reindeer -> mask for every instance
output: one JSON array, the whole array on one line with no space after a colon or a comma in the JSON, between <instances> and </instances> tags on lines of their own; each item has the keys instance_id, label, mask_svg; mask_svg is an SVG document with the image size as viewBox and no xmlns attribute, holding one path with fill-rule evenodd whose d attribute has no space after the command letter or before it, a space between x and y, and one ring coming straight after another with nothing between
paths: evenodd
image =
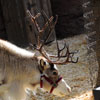
<instances>
[{"instance_id":1,"label":"reindeer","mask_svg":"<svg viewBox=\"0 0 100 100\"><path fill-rule=\"evenodd\" d=\"M46 16L47 19L47 21L45 25L41 31L37 23L36 18L40 16L39 12L34 18L28 10L28 12L39 33L38 37L38 41L37 45L33 46L37 52L34 52L21 48L7 41L0 39L0 100L25 100L26 98L26 90L29 89L33 91L36 91L37 87L40 87L53 94L59 96L64 96L71 92L71 89L64 80L59 73L59 72L56 66L58 64L63 65L61 64L73 63L77 63L78 59L75 61L72 60L72 58L74 54L74 52L69 52L69 49L65 43L64 48L60 49L57 40L56 43L57 43L58 55L50 55L45 51L44 47L45 43L49 37L53 28L54 28L55 23L51 25L52 20L53 22L53 18L52 16L49 20ZM48 26L50 27L49 34L44 42L41 42L40 39L41 35L45 30ZM63 56L61 52L66 49L66 54L64 55ZM65 60L64 61L60 61L61 58L65 58ZM39 52L40 56L36 56L38 55L35 53ZM57 60L55 61L51 59L56 58ZM47 16L45 14L43 15Z\"/></svg>"}]
</instances>

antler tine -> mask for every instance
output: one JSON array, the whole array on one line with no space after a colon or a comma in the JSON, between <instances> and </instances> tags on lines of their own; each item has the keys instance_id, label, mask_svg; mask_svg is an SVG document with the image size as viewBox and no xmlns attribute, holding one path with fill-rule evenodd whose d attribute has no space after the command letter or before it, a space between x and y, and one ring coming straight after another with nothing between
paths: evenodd
<instances>
[{"instance_id":1,"label":"antler tine","mask_svg":"<svg viewBox=\"0 0 100 100\"><path fill-rule=\"evenodd\" d=\"M47 21L43 28L41 30L36 20L36 18L38 18L41 14L39 12L34 18L32 15L29 10L27 11L28 13L31 17L32 21L35 25L38 32L39 32L38 39L38 48L42 48L50 36L52 34L48 34L47 38L43 41L45 42L40 45L40 37L41 35L45 30L48 26L51 27L51 22L53 21L54 17L53 16L49 18L47 16L45 12L43 10L42 12L44 13L41 13L45 16L42 17L44 17L48 20ZM51 33L50 30L52 30L52 28L50 28L49 32L50 33Z\"/></svg>"},{"instance_id":2,"label":"antler tine","mask_svg":"<svg viewBox=\"0 0 100 100\"><path fill-rule=\"evenodd\" d=\"M49 19L46 13L45 14L44 10L42 10L41 13L42 14L44 19L46 22L46 23L42 29L43 30L45 30L48 26L51 27L51 22L53 22L54 17L52 15Z\"/></svg>"},{"instance_id":3,"label":"antler tine","mask_svg":"<svg viewBox=\"0 0 100 100\"><path fill-rule=\"evenodd\" d=\"M42 47L47 41L50 37L52 33L53 28L54 29L56 22L57 24L58 16L56 16L56 20L53 24L53 21L54 17L52 15L50 19L48 17L46 13L42 10L42 14L45 15L42 17L45 17L44 20L45 18L49 27L49 31L46 39L45 38L43 45L42 43Z\"/></svg>"},{"instance_id":4,"label":"antler tine","mask_svg":"<svg viewBox=\"0 0 100 100\"><path fill-rule=\"evenodd\" d=\"M31 17L32 22L35 24L36 28L39 33L37 39L38 37L37 43L38 41L38 49L41 49L43 47L44 43L40 45L40 37L48 26L50 22L51 23L53 20L53 16L49 19L48 20L42 29L41 30L36 20L36 18L37 18L42 14L38 13L34 18L28 9L27 12ZM46 15L46 14L45 13L45 15Z\"/></svg>"},{"instance_id":5,"label":"antler tine","mask_svg":"<svg viewBox=\"0 0 100 100\"><path fill-rule=\"evenodd\" d=\"M50 55L50 57L55 57L53 58L62 57L66 57L66 56L68 52L67 53L68 50L68 48L65 42L63 48L60 49L58 43L57 39L56 41L57 49L57 55ZM65 54L65 55L60 54L64 52L62 52L66 47L67 49L67 50Z\"/></svg>"},{"instance_id":6,"label":"antler tine","mask_svg":"<svg viewBox=\"0 0 100 100\"><path fill-rule=\"evenodd\" d=\"M52 57L52 58L58 58L59 59L60 57L65 57L64 55L61 54L63 50L66 48L66 43L63 48L60 49L58 44L58 41L56 40L56 45L57 45L57 55L50 55L50 57ZM60 54L61 54L61 55ZM66 55L66 54L65 54ZM59 57L59 58L58 57Z\"/></svg>"},{"instance_id":7,"label":"antler tine","mask_svg":"<svg viewBox=\"0 0 100 100\"><path fill-rule=\"evenodd\" d=\"M38 32L41 32L40 28L37 22L36 23L36 18L37 18L42 14L39 13L34 17L30 12L28 9L27 12L31 18L32 21L35 25Z\"/></svg>"},{"instance_id":8,"label":"antler tine","mask_svg":"<svg viewBox=\"0 0 100 100\"><path fill-rule=\"evenodd\" d=\"M43 30L45 30L48 26L53 20L53 18L52 16L49 20L48 18L49 22L50 23L47 22L42 29ZM49 32L49 33L44 41L41 46L41 49L50 37L52 32Z\"/></svg>"},{"instance_id":9,"label":"antler tine","mask_svg":"<svg viewBox=\"0 0 100 100\"><path fill-rule=\"evenodd\" d=\"M31 18L32 22L34 23L36 28L39 33L37 43L38 41L38 49L40 46L40 35L42 32L42 31L39 26L36 20L36 18L37 18L42 14L38 13L35 17L33 16L32 15L28 9L27 12Z\"/></svg>"},{"instance_id":10,"label":"antler tine","mask_svg":"<svg viewBox=\"0 0 100 100\"><path fill-rule=\"evenodd\" d=\"M65 43L63 48L61 49L59 48L58 41L56 40L58 52L58 57L62 57L60 55L63 50L67 47L66 44L67 43Z\"/></svg>"},{"instance_id":11,"label":"antler tine","mask_svg":"<svg viewBox=\"0 0 100 100\"><path fill-rule=\"evenodd\" d=\"M72 56L71 57L70 56L71 60L70 62L75 63L77 63L79 58L77 57L76 61L73 61L73 57L75 53L74 51L72 54L71 52Z\"/></svg>"},{"instance_id":12,"label":"antler tine","mask_svg":"<svg viewBox=\"0 0 100 100\"><path fill-rule=\"evenodd\" d=\"M55 61L52 61L52 63L57 64L62 64L73 63L77 63L78 61L78 56L76 60L77 61L73 61L73 57L76 52L69 52L69 46L65 45L67 44L65 43L63 48L61 49L59 48L58 41L57 44L58 55L56 56L52 55L54 56L50 56L50 57L59 58ZM66 47L66 53L63 55L61 55L61 53ZM62 58L67 58L63 61L58 61Z\"/></svg>"}]
</instances>

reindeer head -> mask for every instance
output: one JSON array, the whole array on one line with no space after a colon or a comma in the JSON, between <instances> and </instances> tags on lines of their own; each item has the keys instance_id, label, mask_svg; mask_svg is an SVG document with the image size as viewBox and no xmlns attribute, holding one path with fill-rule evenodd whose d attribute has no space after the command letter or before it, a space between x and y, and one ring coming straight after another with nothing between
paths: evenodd
<instances>
[{"instance_id":1,"label":"reindeer head","mask_svg":"<svg viewBox=\"0 0 100 100\"><path fill-rule=\"evenodd\" d=\"M61 97L67 95L65 94L69 94L71 91L71 89L64 80L60 74L58 68L57 69L56 64L50 63L49 64L48 60L43 57L38 57L39 61L39 69L41 74L40 79L40 87L44 89L50 93L52 93L56 95Z\"/></svg>"},{"instance_id":2,"label":"reindeer head","mask_svg":"<svg viewBox=\"0 0 100 100\"><path fill-rule=\"evenodd\" d=\"M69 63L77 63L78 61L78 57L75 62L74 60L73 62L73 57L75 53L76 52L71 52L69 51L69 47L68 47L65 42L63 49L62 47L60 50L58 42L56 39L57 49L57 55L52 55L48 54L44 48L45 43L47 42L51 34L53 29L54 29L55 25L57 22L58 17L57 17L55 22L53 22L53 16L50 18L49 19L43 10L42 13L42 14L46 20L47 21L43 28L41 30L36 20L41 14L39 12L34 18L28 10L28 13L38 32L39 33L37 37L38 38L37 41L37 45L33 46L41 55L42 56L37 57L37 58L39 62L39 67L41 74L40 83L40 87L42 87L46 90L51 92L49 93L52 93L59 96L63 96L67 94L67 93L71 91L70 87L67 84L62 78L59 73L58 69L57 69L56 65L61 65ZM43 34L47 28L49 28L48 30L48 34L46 38L46 39L43 40L45 41L41 41L41 35L43 35ZM66 51L63 55L63 51L66 50ZM56 59L57 60L52 60L52 59ZM62 60L63 58L63 62Z\"/></svg>"}]
</instances>

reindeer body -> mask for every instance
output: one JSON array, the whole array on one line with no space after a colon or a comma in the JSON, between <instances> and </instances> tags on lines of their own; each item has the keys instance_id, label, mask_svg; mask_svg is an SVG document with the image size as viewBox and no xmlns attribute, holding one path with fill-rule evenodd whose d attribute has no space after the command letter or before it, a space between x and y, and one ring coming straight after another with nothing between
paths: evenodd
<instances>
[{"instance_id":1,"label":"reindeer body","mask_svg":"<svg viewBox=\"0 0 100 100\"><path fill-rule=\"evenodd\" d=\"M12 44L2 40L0 40L0 74L1 72L3 77L5 81L5 82L9 82L14 80L18 80L29 81L24 79L26 79L33 76L35 77L36 74L36 77L38 72L38 74L40 73L38 69L38 62L36 58L34 57L34 53L30 52L29 52L24 49L19 48ZM0 77L1 82L2 81L2 77Z\"/></svg>"},{"instance_id":2,"label":"reindeer body","mask_svg":"<svg viewBox=\"0 0 100 100\"><path fill-rule=\"evenodd\" d=\"M26 96L25 89L30 88L28 89L35 90L40 84L41 72L39 68L41 68L40 64L41 58L43 62L42 63L43 66L45 71L44 71L51 79L56 81L57 79L55 78L59 78L58 70L56 66L55 65L48 62L44 57L40 56L36 57L34 53L18 47L14 45L13 44L6 41L0 39L0 100L25 100ZM64 80L62 79L59 84L55 89L53 92L53 94L60 96L63 96L70 91L70 87L66 84ZM52 84L51 84L47 81L44 79L43 78L44 89L48 91L52 88ZM53 74L54 71L54 76ZM55 73L56 71L56 75ZM56 76L58 77L55 77Z\"/></svg>"},{"instance_id":3,"label":"reindeer body","mask_svg":"<svg viewBox=\"0 0 100 100\"><path fill-rule=\"evenodd\" d=\"M35 54L31 52L24 49L22 49L6 41L2 40L0 40L0 82L1 86L3 85L7 85L7 87L6 88L4 87L3 89L10 89L10 90L7 91L12 91L11 94L13 93L18 94L18 91L19 93L20 94L19 90L20 91L25 91L23 90L27 87L30 87L30 84L34 85L32 88L35 88L35 84L36 85L39 84L40 77L40 73L38 67L38 59L35 57L34 56ZM1 94L3 92L1 91L5 92L5 90L4 91L2 90L0 88L1 92L0 90ZM10 88L14 88L12 89Z\"/></svg>"}]
</instances>

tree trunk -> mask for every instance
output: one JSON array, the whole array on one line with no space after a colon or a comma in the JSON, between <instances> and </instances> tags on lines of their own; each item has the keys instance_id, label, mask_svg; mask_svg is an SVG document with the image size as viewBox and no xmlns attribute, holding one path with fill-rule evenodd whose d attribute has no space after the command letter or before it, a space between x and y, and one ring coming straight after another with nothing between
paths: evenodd
<instances>
[{"instance_id":1,"label":"tree trunk","mask_svg":"<svg viewBox=\"0 0 100 100\"><path fill-rule=\"evenodd\" d=\"M25 10L23 2L23 0L9 0L11 1L7 0L0 0L2 8L3 15L5 24L6 31L8 36L8 40L12 42L17 45L22 46L26 45L28 44L28 40L27 36L28 37L27 35L25 23L25 19L26 15L25 14Z\"/></svg>"},{"instance_id":2,"label":"tree trunk","mask_svg":"<svg viewBox=\"0 0 100 100\"><path fill-rule=\"evenodd\" d=\"M40 12L40 14L42 10L44 10L48 16L49 17L50 17L52 13L51 12L50 0L9 0L11 1L7 0L0 0L0 37L3 38L4 38L17 45L23 47L25 47L29 45L29 43L34 44L38 43L37 42L36 37L37 39L36 35L38 34L37 30L36 30L34 25L29 17L26 12L27 10L27 9L31 11L32 15L34 16L38 13ZM39 19L37 20L39 24L40 28L42 28L46 22L42 19L44 18L39 17ZM46 31L42 36L41 40L42 39L43 41L45 37L46 39L47 33ZM54 39L54 35L51 35L51 39L50 37L49 41L53 41ZM4 28L5 30L5 31L3 30ZM1 31L2 29L2 33ZM5 38L6 37L8 38Z\"/></svg>"}]
</instances>

